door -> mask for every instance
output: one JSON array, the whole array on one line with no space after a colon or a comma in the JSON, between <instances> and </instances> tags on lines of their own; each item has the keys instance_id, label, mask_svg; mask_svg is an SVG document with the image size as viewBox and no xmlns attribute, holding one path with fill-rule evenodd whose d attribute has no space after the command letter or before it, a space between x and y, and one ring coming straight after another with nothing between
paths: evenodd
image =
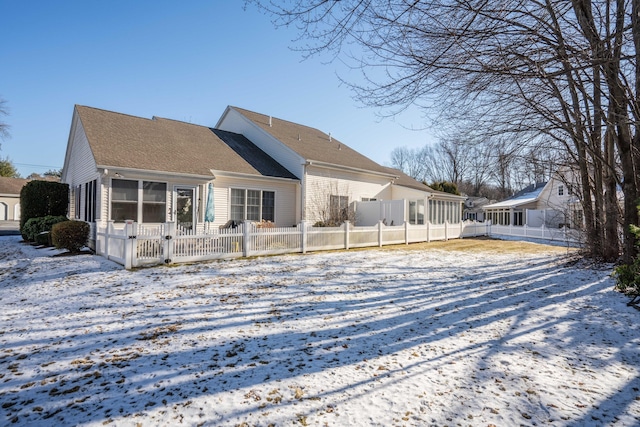
<instances>
[{"instance_id":1,"label":"door","mask_svg":"<svg viewBox=\"0 0 640 427\"><path fill-rule=\"evenodd\" d=\"M193 231L195 227L195 215L196 211L195 206L195 187L175 187L175 216L177 228L178 231L187 232Z\"/></svg>"}]
</instances>

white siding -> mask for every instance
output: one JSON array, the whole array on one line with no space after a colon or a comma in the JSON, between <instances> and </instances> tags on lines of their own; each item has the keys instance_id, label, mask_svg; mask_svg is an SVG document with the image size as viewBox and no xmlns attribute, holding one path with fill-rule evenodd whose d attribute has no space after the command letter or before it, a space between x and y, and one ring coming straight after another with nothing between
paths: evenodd
<instances>
[{"instance_id":1,"label":"white siding","mask_svg":"<svg viewBox=\"0 0 640 427\"><path fill-rule=\"evenodd\" d=\"M406 187L396 185L392 185L392 192L391 190L393 200L409 199L411 200L424 199L429 196L430 193Z\"/></svg>"},{"instance_id":2,"label":"white siding","mask_svg":"<svg viewBox=\"0 0 640 427\"><path fill-rule=\"evenodd\" d=\"M95 160L91 151L90 147L80 120L75 120L75 127L72 131L73 140L70 141L71 147L71 151L69 157L69 162L66 166L66 178L65 182L69 184L72 188L76 186L93 180L99 177Z\"/></svg>"},{"instance_id":3,"label":"white siding","mask_svg":"<svg viewBox=\"0 0 640 427\"><path fill-rule=\"evenodd\" d=\"M103 194L100 183L100 175L97 170L97 166L80 120L74 115L73 126L69 137L73 138L69 141L70 150L67 154L68 163L65 166L65 182L70 186L70 205L68 214L70 218L75 218L75 192L78 186L97 179L97 195L96 220L103 218L102 213L104 211ZM80 204L80 210L83 210L86 202L84 190Z\"/></svg>"},{"instance_id":4,"label":"white siding","mask_svg":"<svg viewBox=\"0 0 640 427\"><path fill-rule=\"evenodd\" d=\"M328 207L330 195L349 196L349 202L360 201L364 198L374 198L378 200L390 200L392 195L390 180L384 177L340 171L310 166L307 170L306 183L306 220L314 222L322 219L318 212Z\"/></svg>"},{"instance_id":5,"label":"white siding","mask_svg":"<svg viewBox=\"0 0 640 427\"><path fill-rule=\"evenodd\" d=\"M275 181L270 182L262 180L243 179L219 176L213 181L214 189L215 211L215 220L212 226L217 227L224 224L229 220L230 214L230 196L232 188L268 191L275 191L275 224L282 227L291 226L298 224L300 220L297 210L296 204L298 187L295 182ZM206 195L203 195L203 206L206 202Z\"/></svg>"},{"instance_id":6,"label":"white siding","mask_svg":"<svg viewBox=\"0 0 640 427\"><path fill-rule=\"evenodd\" d=\"M305 160L278 140L270 135L234 109L229 109L219 124L219 129L244 135L248 139L300 179L302 179L304 172L304 168L302 164Z\"/></svg>"}]
</instances>

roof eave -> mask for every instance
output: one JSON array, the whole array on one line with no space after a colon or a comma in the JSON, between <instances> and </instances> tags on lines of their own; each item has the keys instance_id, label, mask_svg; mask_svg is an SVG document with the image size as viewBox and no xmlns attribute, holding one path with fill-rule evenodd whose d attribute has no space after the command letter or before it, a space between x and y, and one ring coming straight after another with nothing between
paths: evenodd
<instances>
[{"instance_id":1,"label":"roof eave","mask_svg":"<svg viewBox=\"0 0 640 427\"><path fill-rule=\"evenodd\" d=\"M274 180L282 182L294 183L298 183L301 181L296 178L276 177L274 176L258 175L243 173L226 171L210 169L214 179L219 176L222 177L238 178L243 179L250 179L268 181L272 181Z\"/></svg>"},{"instance_id":2,"label":"roof eave","mask_svg":"<svg viewBox=\"0 0 640 427\"><path fill-rule=\"evenodd\" d=\"M167 176L183 178L203 180L211 180L213 175L195 174L176 172L140 169L106 165L97 165L97 169L103 171L103 176L107 170L107 175L112 176L117 173L124 174L133 174L137 176L149 176L158 177Z\"/></svg>"},{"instance_id":3,"label":"roof eave","mask_svg":"<svg viewBox=\"0 0 640 427\"><path fill-rule=\"evenodd\" d=\"M347 166L341 165L320 161L315 160L307 159L305 164L312 166L317 166L330 169L339 170L345 170L347 171L361 173L388 178L394 180L400 178L396 175L383 172L375 171Z\"/></svg>"}]
</instances>

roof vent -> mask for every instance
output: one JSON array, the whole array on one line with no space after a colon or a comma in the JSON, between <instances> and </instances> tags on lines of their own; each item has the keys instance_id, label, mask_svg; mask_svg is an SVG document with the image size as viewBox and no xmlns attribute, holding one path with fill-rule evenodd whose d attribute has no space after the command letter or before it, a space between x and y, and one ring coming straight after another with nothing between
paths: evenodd
<instances>
[{"instance_id":1,"label":"roof vent","mask_svg":"<svg viewBox=\"0 0 640 427\"><path fill-rule=\"evenodd\" d=\"M301 137L299 133L298 134L298 141L301 141Z\"/></svg>"},{"instance_id":2,"label":"roof vent","mask_svg":"<svg viewBox=\"0 0 640 427\"><path fill-rule=\"evenodd\" d=\"M272 127L272 116L269 116L269 127Z\"/></svg>"},{"instance_id":3,"label":"roof vent","mask_svg":"<svg viewBox=\"0 0 640 427\"><path fill-rule=\"evenodd\" d=\"M330 131L328 135L329 135L329 142L333 141L332 140L332 137Z\"/></svg>"}]
</instances>

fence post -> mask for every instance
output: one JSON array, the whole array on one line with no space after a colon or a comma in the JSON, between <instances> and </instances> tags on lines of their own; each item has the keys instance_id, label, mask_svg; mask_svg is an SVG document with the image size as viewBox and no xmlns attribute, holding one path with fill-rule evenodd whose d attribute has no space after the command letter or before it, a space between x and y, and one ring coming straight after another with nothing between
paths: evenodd
<instances>
[{"instance_id":1,"label":"fence post","mask_svg":"<svg viewBox=\"0 0 640 427\"><path fill-rule=\"evenodd\" d=\"M492 222L491 220L487 220L486 223L486 231L485 229L486 235L487 237L491 237L491 228Z\"/></svg>"},{"instance_id":2,"label":"fence post","mask_svg":"<svg viewBox=\"0 0 640 427\"><path fill-rule=\"evenodd\" d=\"M383 220L379 220L378 225L378 246L381 247L383 246L382 233Z\"/></svg>"},{"instance_id":3,"label":"fence post","mask_svg":"<svg viewBox=\"0 0 640 427\"><path fill-rule=\"evenodd\" d=\"M248 257L251 251L250 244L251 240L250 237L250 230L252 226L252 222L245 221L243 224L243 255L244 257Z\"/></svg>"},{"instance_id":4,"label":"fence post","mask_svg":"<svg viewBox=\"0 0 640 427\"><path fill-rule=\"evenodd\" d=\"M133 224L135 223L130 220L125 221L125 226L124 233L125 231L124 254L123 254L125 265L125 269L131 269L134 264L133 260L134 254L134 241L135 237Z\"/></svg>"},{"instance_id":5,"label":"fence post","mask_svg":"<svg viewBox=\"0 0 640 427\"><path fill-rule=\"evenodd\" d=\"M350 223L348 220L344 222L345 232L345 249L349 249L349 235Z\"/></svg>"},{"instance_id":6,"label":"fence post","mask_svg":"<svg viewBox=\"0 0 640 427\"><path fill-rule=\"evenodd\" d=\"M113 221L108 221L108 222L105 229L104 244L104 252L106 256L107 259L109 259L109 237L111 234L113 230Z\"/></svg>"},{"instance_id":7,"label":"fence post","mask_svg":"<svg viewBox=\"0 0 640 427\"><path fill-rule=\"evenodd\" d=\"M165 225L165 230L166 236L164 236L164 258L163 262L167 264L171 263L173 259L175 251L175 247L176 243L175 237L177 233L177 226L176 222L166 222Z\"/></svg>"},{"instance_id":8,"label":"fence post","mask_svg":"<svg viewBox=\"0 0 640 427\"><path fill-rule=\"evenodd\" d=\"M431 228L431 222L430 220L426 222L427 226L427 242L428 244L431 240L430 238Z\"/></svg>"},{"instance_id":9,"label":"fence post","mask_svg":"<svg viewBox=\"0 0 640 427\"><path fill-rule=\"evenodd\" d=\"M445 237L445 241L448 241L448 230L449 222L447 221L445 221L444 224Z\"/></svg>"},{"instance_id":10,"label":"fence post","mask_svg":"<svg viewBox=\"0 0 640 427\"><path fill-rule=\"evenodd\" d=\"M307 222L306 220L302 220L300 224L302 231L301 239L302 239L301 245L302 253L305 254L307 250Z\"/></svg>"},{"instance_id":11,"label":"fence post","mask_svg":"<svg viewBox=\"0 0 640 427\"><path fill-rule=\"evenodd\" d=\"M405 221L404 224L404 233L405 245L408 245L409 243L409 228L410 226L408 221Z\"/></svg>"}]
</instances>

